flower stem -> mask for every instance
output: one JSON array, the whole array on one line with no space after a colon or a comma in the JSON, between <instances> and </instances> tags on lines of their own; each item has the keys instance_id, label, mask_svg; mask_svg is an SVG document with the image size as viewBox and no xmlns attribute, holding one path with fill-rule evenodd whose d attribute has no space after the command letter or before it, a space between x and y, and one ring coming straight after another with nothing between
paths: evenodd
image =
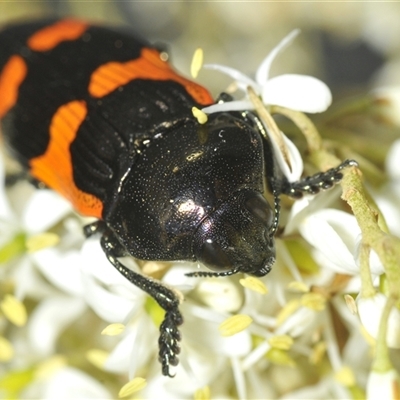
<instances>
[{"instance_id":1,"label":"flower stem","mask_svg":"<svg viewBox=\"0 0 400 400\"><path fill-rule=\"evenodd\" d=\"M369 264L370 247L362 243L360 251L360 268L361 288L361 292L360 294L362 298L368 298L372 297L377 293L373 285Z\"/></svg>"},{"instance_id":2,"label":"flower stem","mask_svg":"<svg viewBox=\"0 0 400 400\"><path fill-rule=\"evenodd\" d=\"M293 121L295 124L301 131L304 135L307 141L307 145L310 153L317 151L321 148L322 143L321 138L315 126L309 118L302 112L296 111L279 106L272 106L270 110L271 114L279 114L283 115Z\"/></svg>"},{"instance_id":3,"label":"flower stem","mask_svg":"<svg viewBox=\"0 0 400 400\"><path fill-rule=\"evenodd\" d=\"M389 293L397 299L400 297L400 271L398 267L400 260L400 240L392 235L385 232L380 229L378 215L377 211L368 202L361 180L361 173L357 168L352 168L344 172L344 177L342 181L343 192L342 197L350 206L356 218L361 230L364 244L372 248L377 254L385 269L388 280Z\"/></svg>"},{"instance_id":4,"label":"flower stem","mask_svg":"<svg viewBox=\"0 0 400 400\"><path fill-rule=\"evenodd\" d=\"M389 353L386 341L388 325L389 316L392 309L397 299L393 296L389 296L385 305L382 311L377 338L376 347L375 357L372 368L376 372L384 373L394 368L390 360Z\"/></svg>"}]
</instances>

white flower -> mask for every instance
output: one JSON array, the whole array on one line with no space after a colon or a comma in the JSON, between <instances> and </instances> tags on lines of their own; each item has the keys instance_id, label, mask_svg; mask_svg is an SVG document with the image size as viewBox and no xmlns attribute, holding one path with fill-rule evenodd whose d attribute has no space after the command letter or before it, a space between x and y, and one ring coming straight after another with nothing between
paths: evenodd
<instances>
[{"instance_id":1,"label":"white flower","mask_svg":"<svg viewBox=\"0 0 400 400\"><path fill-rule=\"evenodd\" d=\"M289 156L290 168L286 161L281 150L277 144L275 140L271 140L272 147L273 147L276 158L281 170L289 181L289 182L293 182L298 181L301 177L303 170L304 166L302 158L299 151L292 141L285 136L281 130L281 133L286 147L288 158Z\"/></svg>"},{"instance_id":2,"label":"white flower","mask_svg":"<svg viewBox=\"0 0 400 400\"><path fill-rule=\"evenodd\" d=\"M373 338L377 338L382 312L388 299L383 293L378 293L374 296L365 298L358 296L356 300L360 321L366 330ZM400 312L395 306L391 311L388 321L388 326L386 338L387 344L389 347L396 348L400 348Z\"/></svg>"},{"instance_id":3,"label":"white flower","mask_svg":"<svg viewBox=\"0 0 400 400\"><path fill-rule=\"evenodd\" d=\"M299 30L294 30L279 43L268 55L263 61L257 70L255 80L248 77L239 71L229 67L216 64L210 64L204 65L204 68L213 69L220 71L232 77L242 91L247 92L247 87L251 86L260 97L265 105L276 105L303 112L314 113L325 111L331 103L332 99L331 93L327 85L318 79L310 76L293 74L286 74L271 78L269 76L270 67L273 61L280 51L284 49L299 33ZM222 111L245 110L249 110L254 109L254 106L247 96L240 100L218 104L203 108L203 112L210 113Z\"/></svg>"},{"instance_id":4,"label":"white flower","mask_svg":"<svg viewBox=\"0 0 400 400\"><path fill-rule=\"evenodd\" d=\"M367 388L366 392L368 400L379 400L383 399L390 400L397 400L400 390L400 385L398 373L393 369L391 370L384 372L371 371L367 383Z\"/></svg>"},{"instance_id":5,"label":"white flower","mask_svg":"<svg viewBox=\"0 0 400 400\"><path fill-rule=\"evenodd\" d=\"M63 367L47 376L42 380L38 379L26 388L20 398L39 398L47 400L58 399L109 399L113 398L112 394L98 381L87 374L75 368L69 367Z\"/></svg>"},{"instance_id":6,"label":"white flower","mask_svg":"<svg viewBox=\"0 0 400 400\"><path fill-rule=\"evenodd\" d=\"M319 264L329 268L339 273L344 273L354 275L359 275L358 253L361 237L361 231L354 216L342 211L333 209L323 209L305 217L299 224L298 228L301 234L311 245L315 247L314 257ZM370 264L371 272L375 275L379 275L383 273L383 267L375 252L371 250L370 257Z\"/></svg>"},{"instance_id":7,"label":"white flower","mask_svg":"<svg viewBox=\"0 0 400 400\"><path fill-rule=\"evenodd\" d=\"M59 336L69 324L81 317L86 308L85 302L81 299L63 295L54 295L40 302L30 316L28 324L28 335L31 347L37 356L44 357L51 356L55 351L57 340Z\"/></svg>"}]
</instances>

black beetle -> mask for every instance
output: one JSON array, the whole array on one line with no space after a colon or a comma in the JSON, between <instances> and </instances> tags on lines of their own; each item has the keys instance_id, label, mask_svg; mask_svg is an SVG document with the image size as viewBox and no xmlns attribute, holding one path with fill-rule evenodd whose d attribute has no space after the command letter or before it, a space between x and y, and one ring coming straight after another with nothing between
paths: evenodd
<instances>
[{"instance_id":1,"label":"black beetle","mask_svg":"<svg viewBox=\"0 0 400 400\"><path fill-rule=\"evenodd\" d=\"M188 274L199 276L226 276L240 272L262 277L269 272L275 260L274 238L279 220L279 195L284 194L297 198L304 192L315 193L321 188L328 188L341 179L340 169L354 162L347 161L336 168L293 183L288 182L277 164L272 146L262 133L257 115L251 112L229 112L212 114L206 124L200 124L192 113L192 107L202 107L213 102L207 90L175 73L158 50L138 38L121 31L93 26L79 21L65 20L61 21L42 21L11 27L0 32L0 115L4 137L15 156L34 178L63 195L83 214L97 217L98 221L85 227L86 236L101 233L101 244L110 263L130 281L151 295L166 312L160 328L159 357L164 375L170 375L170 366L178 363L180 334L178 328L182 321L177 294L159 282L129 270L117 258L130 255L143 260L187 260L203 264L213 271ZM274 200L271 206L264 196L269 190Z\"/></svg>"}]
</instances>

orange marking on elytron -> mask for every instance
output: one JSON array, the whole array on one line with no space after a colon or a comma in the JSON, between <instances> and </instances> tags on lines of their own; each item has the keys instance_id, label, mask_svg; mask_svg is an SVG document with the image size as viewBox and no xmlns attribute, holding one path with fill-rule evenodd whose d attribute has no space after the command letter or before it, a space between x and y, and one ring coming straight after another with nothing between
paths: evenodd
<instances>
[{"instance_id":1,"label":"orange marking on elytron","mask_svg":"<svg viewBox=\"0 0 400 400\"><path fill-rule=\"evenodd\" d=\"M80 126L87 114L87 107L85 101L73 101L60 107L54 115L50 124L50 138L48 146L44 154L30 160L30 167L32 175L59 193L71 202L77 211L86 216L93 216L101 219L102 213L103 205L100 199L77 188L74 182L73 175L72 162L70 152L70 145L76 137L77 132Z\"/></svg>"},{"instance_id":2,"label":"orange marking on elytron","mask_svg":"<svg viewBox=\"0 0 400 400\"><path fill-rule=\"evenodd\" d=\"M21 56L13 55L8 61L5 65L1 73L0 78L0 119L16 104L18 97L18 91L21 84L25 78L27 74L27 66L24 60Z\"/></svg>"},{"instance_id":3,"label":"orange marking on elytron","mask_svg":"<svg viewBox=\"0 0 400 400\"><path fill-rule=\"evenodd\" d=\"M70 19L66 19L57 22L51 25L41 29L35 33L28 39L27 44L30 49L36 51L47 51L54 48L63 41L70 41L78 39L87 29L89 25L81 21Z\"/></svg>"},{"instance_id":4,"label":"orange marking on elytron","mask_svg":"<svg viewBox=\"0 0 400 400\"><path fill-rule=\"evenodd\" d=\"M171 68L169 64L160 58L160 54L157 50L145 48L141 51L141 56L137 59L125 62L109 62L102 65L92 73L88 89L90 94L94 97L99 98L108 94L120 87L135 79L166 80L172 80L181 84L185 87L187 91L199 104L208 105L214 102L209 92L201 86L187 79L180 76Z\"/></svg>"}]
</instances>

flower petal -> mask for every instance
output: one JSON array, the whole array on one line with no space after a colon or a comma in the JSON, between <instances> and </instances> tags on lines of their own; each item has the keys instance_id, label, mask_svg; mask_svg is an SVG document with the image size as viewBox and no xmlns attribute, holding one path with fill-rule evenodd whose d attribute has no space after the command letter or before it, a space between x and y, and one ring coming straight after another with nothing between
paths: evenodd
<instances>
[{"instance_id":1,"label":"flower petal","mask_svg":"<svg viewBox=\"0 0 400 400\"><path fill-rule=\"evenodd\" d=\"M378 293L374 296L365 298L359 296L356 300L360 320L363 326L372 337L377 338L381 318L383 310L387 301L387 297L383 293ZM396 349L400 348L400 311L394 307L391 311L389 316L387 334L386 338L388 346Z\"/></svg>"},{"instance_id":2,"label":"flower petal","mask_svg":"<svg viewBox=\"0 0 400 400\"><path fill-rule=\"evenodd\" d=\"M241 72L233 68L217 64L205 64L203 67L207 69L217 70L229 76L234 80L237 82L239 88L244 91L246 90L247 86L252 86L255 90L259 89L259 85L253 80Z\"/></svg>"},{"instance_id":3,"label":"flower petal","mask_svg":"<svg viewBox=\"0 0 400 400\"><path fill-rule=\"evenodd\" d=\"M392 180L400 180L400 139L399 139L395 141L394 142L388 152L386 159L386 170Z\"/></svg>"},{"instance_id":4,"label":"flower petal","mask_svg":"<svg viewBox=\"0 0 400 400\"><path fill-rule=\"evenodd\" d=\"M154 345L158 339L158 332L157 328L151 320L146 314L142 314L142 316L134 321L134 325L129 326L124 337L121 340L115 347L107 359L104 366L105 370L117 373L126 373L128 370L130 378L134 376L139 368L143 368L149 361L153 357L156 350Z\"/></svg>"},{"instance_id":5,"label":"flower petal","mask_svg":"<svg viewBox=\"0 0 400 400\"><path fill-rule=\"evenodd\" d=\"M281 41L276 47L272 49L272 50L262 62L259 67L256 73L256 81L259 85L263 86L268 80L270 67L273 61L278 54L280 52L288 45L289 45L300 32L300 29L296 29L291 32L284 38Z\"/></svg>"},{"instance_id":6,"label":"flower petal","mask_svg":"<svg viewBox=\"0 0 400 400\"><path fill-rule=\"evenodd\" d=\"M111 292L103 287L92 277L88 276L84 276L83 282L85 290L85 299L95 313L102 319L110 323L120 322L123 323L128 315L132 312L133 309L137 310L143 308L143 298L138 297L136 301L128 299L120 295Z\"/></svg>"},{"instance_id":7,"label":"flower petal","mask_svg":"<svg viewBox=\"0 0 400 400\"><path fill-rule=\"evenodd\" d=\"M70 204L58 194L49 190L36 190L29 199L23 212L22 218L22 222L26 230L30 233L38 233L46 230L55 224L68 214L72 210Z\"/></svg>"},{"instance_id":8,"label":"flower petal","mask_svg":"<svg viewBox=\"0 0 400 400\"><path fill-rule=\"evenodd\" d=\"M254 109L254 105L248 100L240 100L236 101L232 101L223 103L219 103L203 108L201 110L207 114L210 114L218 112L234 111L238 111Z\"/></svg>"},{"instance_id":9,"label":"flower petal","mask_svg":"<svg viewBox=\"0 0 400 400\"><path fill-rule=\"evenodd\" d=\"M108 399L113 397L111 394L101 383L85 373L77 369L69 367L67 367L54 374L50 380L45 385L45 389L41 397L44 399Z\"/></svg>"},{"instance_id":10,"label":"flower petal","mask_svg":"<svg viewBox=\"0 0 400 400\"><path fill-rule=\"evenodd\" d=\"M393 400L397 398L400 388L400 381L398 373L393 369L383 372L371 371L371 372L368 378L366 392L368 400L372 400L389 399Z\"/></svg>"},{"instance_id":11,"label":"flower petal","mask_svg":"<svg viewBox=\"0 0 400 400\"><path fill-rule=\"evenodd\" d=\"M50 355L54 352L57 338L64 329L72 322L77 319L82 314L86 307L85 303L82 299L63 296L53 296L42 302L36 307L29 320L29 335L32 346L40 355L45 357Z\"/></svg>"},{"instance_id":12,"label":"flower petal","mask_svg":"<svg viewBox=\"0 0 400 400\"><path fill-rule=\"evenodd\" d=\"M299 226L299 230L303 237L319 251L320 258L324 260L324 265L342 273L355 274L360 271L356 264L354 257L356 246L356 239L360 231L354 216L338 210L330 209L326 209L315 213L309 216L302 221Z\"/></svg>"},{"instance_id":13,"label":"flower petal","mask_svg":"<svg viewBox=\"0 0 400 400\"><path fill-rule=\"evenodd\" d=\"M289 181L290 182L294 182L300 179L303 171L303 161L299 151L292 141L285 136L282 131L283 138L287 148L290 160L291 168L289 168L279 147L274 140L270 140L274 149L275 154L278 163L282 171Z\"/></svg>"},{"instance_id":14,"label":"flower petal","mask_svg":"<svg viewBox=\"0 0 400 400\"><path fill-rule=\"evenodd\" d=\"M43 275L54 285L65 292L75 296L79 296L84 294L84 290L81 279L80 258L80 254L78 250L63 251L58 248L48 248L35 253L31 255L31 258L35 263Z\"/></svg>"},{"instance_id":15,"label":"flower petal","mask_svg":"<svg viewBox=\"0 0 400 400\"><path fill-rule=\"evenodd\" d=\"M332 101L332 96L330 90L326 84L318 79L310 76L291 74L285 74L273 78L264 84L262 94L262 99L265 104L269 104L281 106L295 110L311 113L323 112L328 108Z\"/></svg>"}]
</instances>

